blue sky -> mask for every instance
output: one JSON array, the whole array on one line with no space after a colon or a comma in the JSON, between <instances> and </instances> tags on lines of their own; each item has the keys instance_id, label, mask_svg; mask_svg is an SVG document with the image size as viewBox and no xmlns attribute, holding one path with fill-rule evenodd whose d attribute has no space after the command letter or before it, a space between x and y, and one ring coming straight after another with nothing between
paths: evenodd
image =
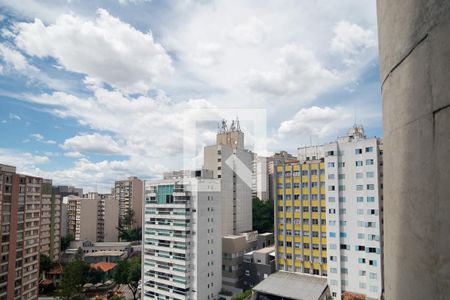
<instances>
[{"instance_id":1,"label":"blue sky","mask_svg":"<svg viewBox=\"0 0 450 300\"><path fill-rule=\"evenodd\" d=\"M146 178L158 177L165 170L182 168L183 140L188 125L201 119L212 111L251 109L267 118L266 148L256 150L264 155L282 149L295 153L296 147L311 143L325 143L344 133L354 122L363 123L369 136L382 136L380 91L378 69L375 1L344 0L340 1L227 1L163 1L123 0L93 1L25 1L0 1L0 163L16 165L19 171L54 179L55 184L72 184L91 190L108 191L114 180L134 175ZM216 127L210 123L200 125L195 142L198 149L214 141ZM251 146L255 138L250 120L241 120ZM206 116L210 119L221 118L219 113Z\"/></svg>"}]
</instances>

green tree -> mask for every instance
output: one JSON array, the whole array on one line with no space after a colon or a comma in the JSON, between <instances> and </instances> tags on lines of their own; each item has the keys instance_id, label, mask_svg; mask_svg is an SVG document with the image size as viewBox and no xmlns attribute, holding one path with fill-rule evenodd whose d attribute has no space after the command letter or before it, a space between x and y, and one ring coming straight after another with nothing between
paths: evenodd
<instances>
[{"instance_id":1,"label":"green tree","mask_svg":"<svg viewBox=\"0 0 450 300\"><path fill-rule=\"evenodd\" d=\"M247 290L245 290L245 291L236 295L232 297L232 300L243 300L248 298L252 293L251 289Z\"/></svg>"},{"instance_id":2,"label":"green tree","mask_svg":"<svg viewBox=\"0 0 450 300\"><path fill-rule=\"evenodd\" d=\"M60 243L61 247L61 251L65 251L69 246L71 241L75 240L74 239L73 236L69 234L70 235L64 236L66 237L61 237L61 241Z\"/></svg>"},{"instance_id":3,"label":"green tree","mask_svg":"<svg viewBox=\"0 0 450 300\"><path fill-rule=\"evenodd\" d=\"M140 256L128 260L120 261L117 266L114 275L114 279L116 283L121 284L126 284L131 291L133 295L133 299L136 300L137 289L139 284L139 280L141 279L141 260Z\"/></svg>"},{"instance_id":4,"label":"green tree","mask_svg":"<svg viewBox=\"0 0 450 300\"><path fill-rule=\"evenodd\" d=\"M88 274L89 270L89 266L84 262L79 260L74 260L76 261L70 263L65 266L62 279L61 284L60 296L64 299L69 300L81 295L82 286L88 281L86 281Z\"/></svg>"},{"instance_id":5,"label":"green tree","mask_svg":"<svg viewBox=\"0 0 450 300\"><path fill-rule=\"evenodd\" d=\"M104 272L103 271L99 269L89 268L86 281L90 283L95 284L103 281L104 276Z\"/></svg>"},{"instance_id":6,"label":"green tree","mask_svg":"<svg viewBox=\"0 0 450 300\"><path fill-rule=\"evenodd\" d=\"M257 230L259 232L273 232L274 226L274 203L272 199L267 200L262 202L258 197L254 197L252 201L253 226L253 230Z\"/></svg>"},{"instance_id":7,"label":"green tree","mask_svg":"<svg viewBox=\"0 0 450 300\"><path fill-rule=\"evenodd\" d=\"M42 254L40 254L40 262L39 271L42 275L42 273L50 270L52 263L51 259L46 255Z\"/></svg>"},{"instance_id":8,"label":"green tree","mask_svg":"<svg viewBox=\"0 0 450 300\"><path fill-rule=\"evenodd\" d=\"M142 228L140 227L133 228L127 229L120 227L118 227L119 235L120 240L125 241L138 241L142 240Z\"/></svg>"}]
</instances>

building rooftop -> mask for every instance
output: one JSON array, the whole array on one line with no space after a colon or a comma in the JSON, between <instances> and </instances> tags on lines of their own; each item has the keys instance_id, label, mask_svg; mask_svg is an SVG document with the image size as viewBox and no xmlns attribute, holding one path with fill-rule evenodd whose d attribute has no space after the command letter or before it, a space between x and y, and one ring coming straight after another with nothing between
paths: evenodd
<instances>
[{"instance_id":1,"label":"building rooftop","mask_svg":"<svg viewBox=\"0 0 450 300\"><path fill-rule=\"evenodd\" d=\"M95 269L99 269L103 271L103 272L107 272L113 269L117 266L117 264L109 262L100 262L98 263L92 263L90 264L90 268Z\"/></svg>"},{"instance_id":2,"label":"building rooftop","mask_svg":"<svg viewBox=\"0 0 450 300\"><path fill-rule=\"evenodd\" d=\"M280 271L279 272L269 275L269 277L261 282L253 288L255 292L277 296L289 299L304 300L318 300L327 288L327 278L319 276Z\"/></svg>"},{"instance_id":3,"label":"building rooftop","mask_svg":"<svg viewBox=\"0 0 450 300\"><path fill-rule=\"evenodd\" d=\"M108 256L121 256L125 254L125 252L121 251L100 251L96 252L88 253L84 254L85 257L91 257Z\"/></svg>"},{"instance_id":4,"label":"building rooftop","mask_svg":"<svg viewBox=\"0 0 450 300\"><path fill-rule=\"evenodd\" d=\"M272 252L275 251L275 246L271 246L267 247L260 249L254 251L254 253L256 253L267 254Z\"/></svg>"}]
</instances>

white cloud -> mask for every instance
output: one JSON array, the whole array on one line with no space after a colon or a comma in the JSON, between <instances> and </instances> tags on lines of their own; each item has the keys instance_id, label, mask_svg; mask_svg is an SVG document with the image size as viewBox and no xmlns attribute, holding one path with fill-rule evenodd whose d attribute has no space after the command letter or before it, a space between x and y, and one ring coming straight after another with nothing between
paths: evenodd
<instances>
[{"instance_id":1,"label":"white cloud","mask_svg":"<svg viewBox=\"0 0 450 300\"><path fill-rule=\"evenodd\" d=\"M7 122L7 120L2 120L1 122L2 124L6 124Z\"/></svg>"},{"instance_id":2,"label":"white cloud","mask_svg":"<svg viewBox=\"0 0 450 300\"><path fill-rule=\"evenodd\" d=\"M35 134L31 134L30 136L37 141L41 141L45 138L44 137L43 135L38 133L33 133Z\"/></svg>"},{"instance_id":3,"label":"white cloud","mask_svg":"<svg viewBox=\"0 0 450 300\"><path fill-rule=\"evenodd\" d=\"M77 151L72 151L70 152L65 152L64 155L65 157L74 158L80 158L85 156L81 153Z\"/></svg>"},{"instance_id":4,"label":"white cloud","mask_svg":"<svg viewBox=\"0 0 450 300\"><path fill-rule=\"evenodd\" d=\"M280 51L280 55L276 61L275 67L271 70L263 71L252 70L248 77L248 84L251 89L255 91L280 96L288 94L295 94L302 100L307 100L314 99L322 91L334 86L338 83L339 77L335 72L322 66L315 56L313 52L299 45L289 45L283 47Z\"/></svg>"},{"instance_id":5,"label":"white cloud","mask_svg":"<svg viewBox=\"0 0 450 300\"><path fill-rule=\"evenodd\" d=\"M56 144L57 142L53 140L46 140L44 136L42 134L38 133L35 133L30 135L30 137L34 139L36 141L41 142L47 144ZM21 142L29 142L29 139L25 140Z\"/></svg>"},{"instance_id":6,"label":"white cloud","mask_svg":"<svg viewBox=\"0 0 450 300\"><path fill-rule=\"evenodd\" d=\"M21 117L15 114L11 113L9 113L9 118L13 120L19 120L20 122L21 118Z\"/></svg>"},{"instance_id":7,"label":"white cloud","mask_svg":"<svg viewBox=\"0 0 450 300\"><path fill-rule=\"evenodd\" d=\"M28 72L37 73L40 71L37 68L29 64L25 57L19 52L3 44L0 44L0 55L2 59L6 64L7 65L13 68L18 71L24 72Z\"/></svg>"},{"instance_id":8,"label":"white cloud","mask_svg":"<svg viewBox=\"0 0 450 300\"><path fill-rule=\"evenodd\" d=\"M230 37L237 40L238 42L254 44L259 44L267 37L269 30L270 26L262 21L262 20L254 16L249 18L245 22L238 24L231 30Z\"/></svg>"},{"instance_id":9,"label":"white cloud","mask_svg":"<svg viewBox=\"0 0 450 300\"><path fill-rule=\"evenodd\" d=\"M16 166L24 171L33 169L38 165L42 165L47 163L50 161L48 157L43 155L35 155L31 153L27 152L21 152L16 150L4 148L0 148L0 163Z\"/></svg>"},{"instance_id":10,"label":"white cloud","mask_svg":"<svg viewBox=\"0 0 450 300\"><path fill-rule=\"evenodd\" d=\"M95 20L91 21L75 15L64 14L58 17L55 23L47 26L39 19L35 19L33 23L22 22L15 25L18 34L15 39L16 45L29 55L41 58L52 57L56 59L59 64L67 70L83 74L109 84L130 93L144 93L153 87L159 76L172 70L171 59L162 46L155 42L151 33L142 33L131 26L112 16L105 9L99 9Z\"/></svg>"},{"instance_id":11,"label":"white cloud","mask_svg":"<svg viewBox=\"0 0 450 300\"><path fill-rule=\"evenodd\" d=\"M292 137L297 136L301 136L305 137L314 136L321 138L335 134L337 134L344 129L351 126L352 113L340 107L336 107L332 108L328 107L324 107L312 106L312 107L300 109L291 120L283 121L278 129L278 133L282 136L288 136Z\"/></svg>"},{"instance_id":12,"label":"white cloud","mask_svg":"<svg viewBox=\"0 0 450 300\"><path fill-rule=\"evenodd\" d=\"M106 154L117 154L125 151L111 136L105 135L101 135L97 133L92 134L78 135L68 139L66 139L62 145L62 148L67 149L71 149L77 151L93 153Z\"/></svg>"},{"instance_id":13,"label":"white cloud","mask_svg":"<svg viewBox=\"0 0 450 300\"><path fill-rule=\"evenodd\" d=\"M119 4L123 5L132 4L137 4L145 2L151 2L151 0L118 0Z\"/></svg>"},{"instance_id":14,"label":"white cloud","mask_svg":"<svg viewBox=\"0 0 450 300\"><path fill-rule=\"evenodd\" d=\"M334 32L334 36L331 43L331 50L342 56L342 60L344 64L349 66L354 65L361 59L361 57L366 51L375 49L377 45L377 42L375 34L372 30L363 28L356 24L352 24L346 21L341 21L336 24L333 30Z\"/></svg>"}]
</instances>

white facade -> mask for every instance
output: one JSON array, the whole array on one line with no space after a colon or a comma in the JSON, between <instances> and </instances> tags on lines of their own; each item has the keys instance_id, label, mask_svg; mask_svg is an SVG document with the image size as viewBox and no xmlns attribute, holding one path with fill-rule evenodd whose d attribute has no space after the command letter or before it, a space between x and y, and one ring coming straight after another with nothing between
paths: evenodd
<instances>
[{"instance_id":1,"label":"white facade","mask_svg":"<svg viewBox=\"0 0 450 300\"><path fill-rule=\"evenodd\" d=\"M204 150L204 168L213 171L214 177L221 179L221 191L223 191L221 204L222 220L222 236L231 235L252 230L252 166L253 154L249 151L244 149L244 134L240 131L226 131L217 133L217 144L205 147Z\"/></svg>"},{"instance_id":2,"label":"white facade","mask_svg":"<svg viewBox=\"0 0 450 300\"><path fill-rule=\"evenodd\" d=\"M180 178L176 176L171 179L166 173L164 180L145 182L145 202L143 240L143 299L217 299L221 288L222 279L221 270L221 205L220 180L211 178L193 177Z\"/></svg>"},{"instance_id":3,"label":"white facade","mask_svg":"<svg viewBox=\"0 0 450 300\"><path fill-rule=\"evenodd\" d=\"M261 200L269 200L269 186L268 161L267 157L259 156L255 153L253 154L252 169L252 195L259 198Z\"/></svg>"},{"instance_id":4,"label":"white facade","mask_svg":"<svg viewBox=\"0 0 450 300\"><path fill-rule=\"evenodd\" d=\"M328 281L332 296L339 300L345 291L365 295L369 299L380 299L382 291L382 192L382 184L380 174L382 163L382 158L379 146L380 141L375 138L365 138L362 127L354 127L349 132L347 136L324 146L327 208L327 223Z\"/></svg>"}]
</instances>

